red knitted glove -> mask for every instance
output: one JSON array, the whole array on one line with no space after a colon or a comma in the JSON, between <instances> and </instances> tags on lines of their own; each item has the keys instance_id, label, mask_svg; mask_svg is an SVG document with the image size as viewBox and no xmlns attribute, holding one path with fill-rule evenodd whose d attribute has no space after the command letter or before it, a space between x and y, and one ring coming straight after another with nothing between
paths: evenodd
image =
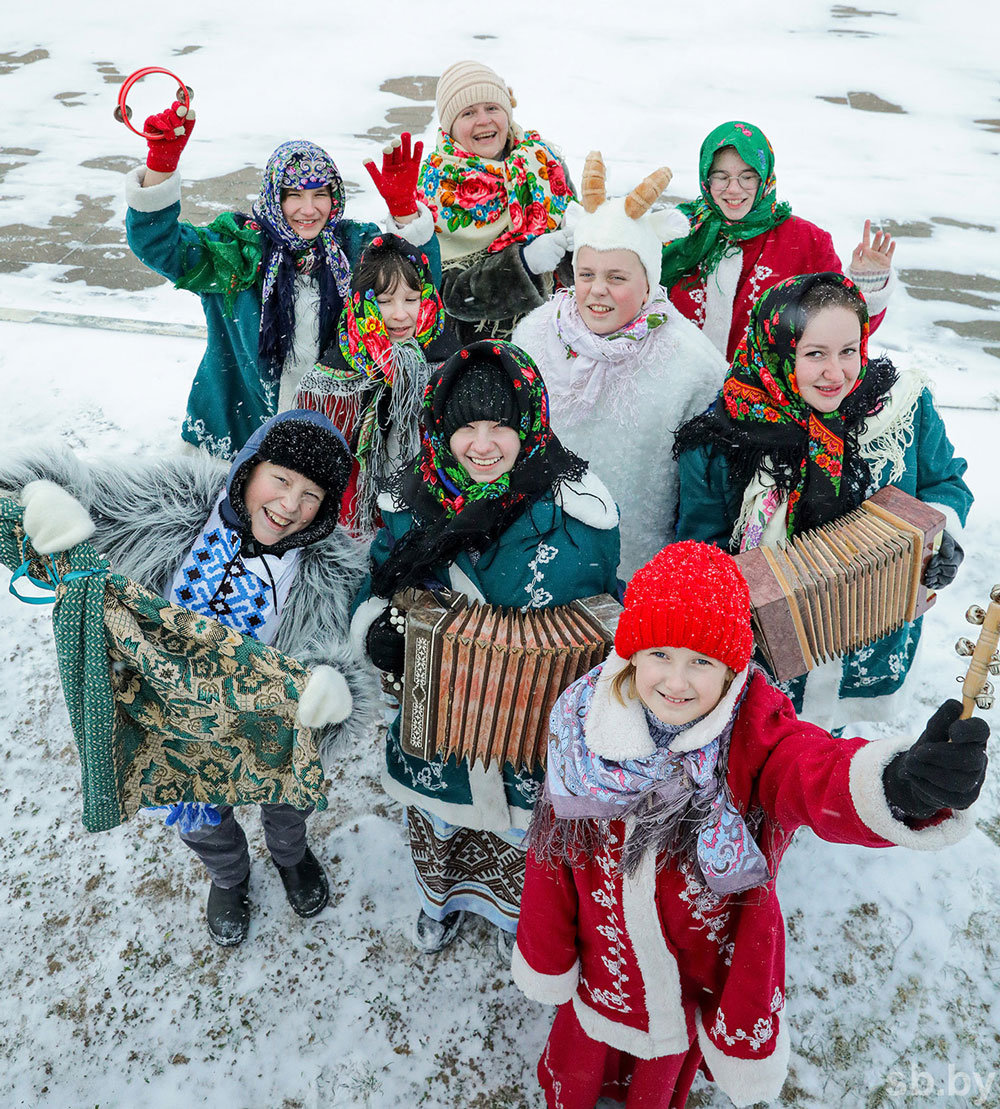
<instances>
[{"instance_id":1,"label":"red knitted glove","mask_svg":"<svg viewBox=\"0 0 1000 1109\"><path fill-rule=\"evenodd\" d=\"M147 139L148 151L146 164L149 169L164 173L173 173L177 168L180 156L193 130L195 122L195 114L193 109L189 110L175 100L169 109L146 118L143 130L147 132L158 132L166 136L159 139Z\"/></svg>"},{"instance_id":2,"label":"red knitted glove","mask_svg":"<svg viewBox=\"0 0 1000 1109\"><path fill-rule=\"evenodd\" d=\"M386 202L390 213L394 218L412 215L418 211L416 189L424 144L419 140L411 151L411 134L404 131L399 139L395 139L384 148L381 174L373 161L368 159L364 164L380 194Z\"/></svg>"}]
</instances>

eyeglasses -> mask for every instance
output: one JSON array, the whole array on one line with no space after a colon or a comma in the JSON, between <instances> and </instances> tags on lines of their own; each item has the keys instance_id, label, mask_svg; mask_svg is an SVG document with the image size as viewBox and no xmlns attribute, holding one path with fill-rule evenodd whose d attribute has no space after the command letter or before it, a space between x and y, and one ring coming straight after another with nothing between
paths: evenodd
<instances>
[{"instance_id":1,"label":"eyeglasses","mask_svg":"<svg viewBox=\"0 0 1000 1109\"><path fill-rule=\"evenodd\" d=\"M747 170L737 175L733 175L720 171L713 171L707 176L712 188L725 189L733 179L737 180L740 186L747 190L756 190L760 177L755 171Z\"/></svg>"}]
</instances>

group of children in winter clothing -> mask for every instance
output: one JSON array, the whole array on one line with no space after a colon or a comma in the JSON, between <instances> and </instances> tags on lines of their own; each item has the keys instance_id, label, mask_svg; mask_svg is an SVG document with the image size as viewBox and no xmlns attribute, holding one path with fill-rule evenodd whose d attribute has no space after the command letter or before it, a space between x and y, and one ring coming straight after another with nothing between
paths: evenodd
<instances>
[{"instance_id":1,"label":"group of children in winter clothing","mask_svg":"<svg viewBox=\"0 0 1000 1109\"><path fill-rule=\"evenodd\" d=\"M700 1067L740 1106L778 1096L787 1068L782 923L774 883L781 856L802 824L834 842L940 848L963 835L986 770L986 725L943 705L917 742L837 739L821 728L870 718L903 683L920 634L916 623L799 681L784 695L753 660L749 589L727 552L774 544L838 517L890 482L945 511L949 528L927 575L935 588L951 581L962 558L956 537L973 501L924 381L866 353L893 284L891 238L866 229L845 277L829 236L777 201L772 148L755 126L723 123L702 144L699 198L674 210L652 210L671 175L660 169L625 198L608 198L599 154L587 158L580 202L557 148L513 121L514 94L488 66L460 61L438 81L439 138L425 161L406 135L368 168L389 210L385 230L345 219L342 178L326 151L304 140L285 143L272 154L250 215L229 211L204 228L180 221L178 162L195 120L180 104L146 122L165 136L127 181L129 244L145 263L202 299L209 341L191 391L182 437L200 450L148 466L82 463L52 450L0 469L0 485L23 492L25 529L39 553L64 549L96 532L116 569L159 589L169 600L272 644L313 668L298 717L331 741L361 742L374 725L374 670L402 677L404 640L394 598L405 587L444 587L471 600L518 609L549 608L628 585L611 655L562 693L551 718L547 770L416 756L403 749L398 714L387 730L383 788L404 806L419 908L412 938L424 953L444 949L471 911L496 924L499 950L528 996L560 1007L538 1068L548 1105L589 1109L604 1095L638 1106L681 1107ZM236 945L249 933L249 853L232 809L225 806L181 830L211 875L207 922L216 942ZM262 805L265 840L295 913L311 917L327 903L326 875L306 842L304 810Z\"/></svg>"}]
</instances>

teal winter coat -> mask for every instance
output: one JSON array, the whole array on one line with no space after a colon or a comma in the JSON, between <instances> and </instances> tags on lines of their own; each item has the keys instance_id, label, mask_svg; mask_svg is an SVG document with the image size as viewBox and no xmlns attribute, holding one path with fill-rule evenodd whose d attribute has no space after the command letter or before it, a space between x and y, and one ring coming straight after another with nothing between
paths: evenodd
<instances>
[{"instance_id":1,"label":"teal winter coat","mask_svg":"<svg viewBox=\"0 0 1000 1109\"><path fill-rule=\"evenodd\" d=\"M619 558L618 511L604 485L588 472L580 482L563 485L557 501L549 494L532 504L475 563L463 551L451 565L439 567L435 576L441 584L493 605L518 608L550 607L602 593L617 595L616 570ZM526 827L544 778L544 771L527 772L506 764L494 784L471 779L490 777L478 764L471 777L468 762L437 758L428 762L403 752L400 742L398 714L389 729L383 785L389 794L406 805L416 805L455 825L498 832ZM410 513L383 509L384 527L371 546L373 564L382 565L394 543L413 527ZM385 606L384 600L370 596L370 578L363 586L352 626L352 638L362 642L368 627Z\"/></svg>"},{"instance_id":2,"label":"teal winter coat","mask_svg":"<svg viewBox=\"0 0 1000 1109\"><path fill-rule=\"evenodd\" d=\"M227 311L221 291L199 293L207 325L207 346L191 388L181 437L223 458L230 458L260 425L277 413L279 384L258 360L262 273L254 284L236 294L231 314ZM223 235L205 228L196 229L180 219L180 187L178 174L157 185L141 189L141 177L135 172L128 177L127 191L126 234L131 250L144 264L175 284L200 264L206 251L201 238L221 242ZM375 224L341 220L333 234L353 269L366 245L380 230ZM432 232L429 241L420 248L427 251L435 281L440 279L440 254ZM324 336L320 336L317 359L324 346ZM330 316L335 321L340 317L338 308Z\"/></svg>"}]
</instances>

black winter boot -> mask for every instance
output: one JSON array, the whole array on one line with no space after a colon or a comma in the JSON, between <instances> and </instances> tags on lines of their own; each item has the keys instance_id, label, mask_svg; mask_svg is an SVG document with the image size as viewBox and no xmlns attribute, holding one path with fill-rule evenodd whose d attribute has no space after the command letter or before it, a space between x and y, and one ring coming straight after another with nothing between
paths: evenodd
<instances>
[{"instance_id":1,"label":"black winter boot","mask_svg":"<svg viewBox=\"0 0 1000 1109\"><path fill-rule=\"evenodd\" d=\"M455 940L460 930L466 914L461 909L446 915L443 921L436 921L421 909L413 928L411 939L415 947L424 954L431 954L441 951Z\"/></svg>"},{"instance_id":2,"label":"black winter boot","mask_svg":"<svg viewBox=\"0 0 1000 1109\"><path fill-rule=\"evenodd\" d=\"M221 946L229 947L241 944L247 937L250 919L249 890L249 873L246 878L235 886L227 889L220 888L214 882L211 884L206 911L208 928L213 940Z\"/></svg>"},{"instance_id":3,"label":"black winter boot","mask_svg":"<svg viewBox=\"0 0 1000 1109\"><path fill-rule=\"evenodd\" d=\"M289 866L274 864L282 880L288 901L295 913L300 916L306 918L316 915L327 905L329 898L328 882L322 867L308 846L300 863Z\"/></svg>"}]
</instances>

